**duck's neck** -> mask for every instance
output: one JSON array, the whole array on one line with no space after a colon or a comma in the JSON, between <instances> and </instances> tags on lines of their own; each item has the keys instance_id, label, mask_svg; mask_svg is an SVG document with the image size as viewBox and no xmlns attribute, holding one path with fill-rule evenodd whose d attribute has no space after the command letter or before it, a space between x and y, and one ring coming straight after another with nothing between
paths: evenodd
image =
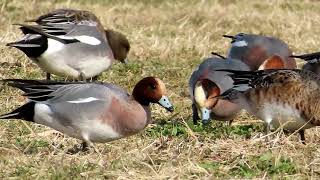
<instances>
[{"instance_id":1,"label":"duck's neck","mask_svg":"<svg viewBox=\"0 0 320 180\"><path fill-rule=\"evenodd\" d=\"M144 89L142 89L136 86L133 91L132 94L132 98L137 101L137 102L143 106L149 106L150 102L151 101L146 100L141 92L143 92Z\"/></svg>"},{"instance_id":2,"label":"duck's neck","mask_svg":"<svg viewBox=\"0 0 320 180\"><path fill-rule=\"evenodd\" d=\"M147 117L147 120L146 127L149 123L150 125L151 119L151 113L150 106L142 106L144 109L146 113Z\"/></svg>"}]
</instances>

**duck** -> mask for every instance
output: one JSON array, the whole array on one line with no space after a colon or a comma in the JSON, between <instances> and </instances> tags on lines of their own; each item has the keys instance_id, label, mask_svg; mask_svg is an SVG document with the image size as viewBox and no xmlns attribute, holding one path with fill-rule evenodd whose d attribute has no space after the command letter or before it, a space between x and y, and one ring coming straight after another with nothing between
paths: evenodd
<instances>
[{"instance_id":1,"label":"duck","mask_svg":"<svg viewBox=\"0 0 320 180\"><path fill-rule=\"evenodd\" d=\"M275 37L243 33L239 33L235 35L223 35L223 37L231 39L231 46L228 52L227 56L228 58L237 59L242 61L248 65L252 71L258 70L262 63L267 59L274 55L276 55L283 59L284 64L286 69L296 69L296 63L294 58L290 57L292 54L292 52L288 45L283 41Z\"/></svg>"},{"instance_id":2,"label":"duck","mask_svg":"<svg viewBox=\"0 0 320 180\"><path fill-rule=\"evenodd\" d=\"M235 104L225 100L220 100L214 97L219 95L225 91L232 87L232 80L226 76L224 72L217 72L214 70L218 69L225 68L237 70L249 70L249 67L244 63L240 61L231 59L225 59L220 55L216 53L211 53L216 56L204 59L199 65L192 73L189 80L189 91L190 97L192 101L192 113L193 123L197 125L197 121L200 119L199 114L200 111L202 123L206 124L210 122L210 119L213 119L223 121L227 121L231 122L240 110L240 108Z\"/></svg>"},{"instance_id":3,"label":"duck","mask_svg":"<svg viewBox=\"0 0 320 180\"><path fill-rule=\"evenodd\" d=\"M14 42L6 43L7 46L16 48L20 50L24 53L47 74L46 80L50 80L50 74L52 74L69 79L78 80L86 80L97 76L109 68L116 59L126 64L128 55L130 48L130 43L124 34L110 29L105 30L97 17L92 13L88 11L71 9L58 9L43 15L35 19L29 20L26 22L33 22L37 25L23 24L17 24L24 35L21 40Z\"/></svg>"},{"instance_id":4,"label":"duck","mask_svg":"<svg viewBox=\"0 0 320 180\"><path fill-rule=\"evenodd\" d=\"M315 53L311 53L299 55L293 55L290 57L301 59L307 62L307 63L302 66L303 71L304 70L307 70L312 72L318 75L320 75L320 52L313 52Z\"/></svg>"},{"instance_id":5,"label":"duck","mask_svg":"<svg viewBox=\"0 0 320 180\"><path fill-rule=\"evenodd\" d=\"M299 132L301 143L305 144L305 130L320 125L320 110L319 106L320 82L320 77L311 71L298 69L274 69L251 71L240 71L234 70L222 69L217 71L228 72L227 76L232 78L233 82L233 87L221 94L219 98L231 101L255 116L264 121L265 127L265 132L267 135L274 129L282 128L284 130L288 132ZM269 141L269 136L267 136L267 140Z\"/></svg>"},{"instance_id":6,"label":"duck","mask_svg":"<svg viewBox=\"0 0 320 180\"><path fill-rule=\"evenodd\" d=\"M23 96L27 97L28 101L21 106L6 114L0 115L0 119L17 119L39 124L52 128L71 137L79 139L83 141L82 146L83 150L93 143L105 143L136 134L144 129L151 121L151 115L150 104L155 103L160 105L172 113L174 109L166 93L166 88L164 82L158 78L154 77L145 77L136 84L130 96L124 89L114 84L97 82L86 82L80 81L76 82L37 80L13 79L5 79L1 81L11 87L20 89L24 92Z\"/></svg>"},{"instance_id":7,"label":"duck","mask_svg":"<svg viewBox=\"0 0 320 180\"><path fill-rule=\"evenodd\" d=\"M198 111L200 112L203 125L204 124L208 124L212 118L213 119L223 121L229 121L229 124L231 124L233 120L237 115L241 109L240 106L227 100L216 98L215 97L220 95L229 89L233 87L233 81L227 76L225 71L215 71L221 69L238 70L249 71L250 67L242 61L235 59L227 58L215 52L211 52L215 57L211 57L203 60L197 68L193 72L189 80L189 92L192 102L192 114L193 123L197 125L197 121L200 119ZM267 59L260 65L259 69L280 69L284 67L284 63L282 58L277 55L274 55Z\"/></svg>"}]
</instances>

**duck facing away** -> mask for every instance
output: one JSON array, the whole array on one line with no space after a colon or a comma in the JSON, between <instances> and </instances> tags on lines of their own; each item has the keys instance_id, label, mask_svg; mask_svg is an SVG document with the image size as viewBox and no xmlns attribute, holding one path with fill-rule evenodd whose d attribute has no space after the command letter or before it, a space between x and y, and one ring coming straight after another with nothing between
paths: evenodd
<instances>
[{"instance_id":1,"label":"duck facing away","mask_svg":"<svg viewBox=\"0 0 320 180\"><path fill-rule=\"evenodd\" d=\"M37 25L18 24L24 36L21 40L7 44L7 46L14 47L22 51L40 67L43 71L47 72L47 79L50 79L50 74L53 74L71 79L76 79L85 80L96 76L100 74L111 66L112 62L116 59L122 62L126 62L127 56L130 49L130 45L128 39L121 33L111 30L104 30L98 18L92 12L69 9L58 9L41 16L36 19L30 21L37 23Z\"/></svg>"},{"instance_id":2,"label":"duck facing away","mask_svg":"<svg viewBox=\"0 0 320 180\"><path fill-rule=\"evenodd\" d=\"M159 104L172 113L173 108L166 94L166 89L164 84L160 79L152 77L146 77L137 83L133 90L132 96L118 86L108 83L85 83L77 82L73 83L48 81L22 80L18 79L4 80L8 85L24 91L24 96L28 97L29 101L25 104L9 113L0 116L1 119L19 119L44 125L50 127L67 135L84 141L83 148L87 148L87 143L96 142L104 143L132 135L137 133L144 129L151 121L151 114L149 106L150 102Z\"/></svg>"},{"instance_id":3,"label":"duck facing away","mask_svg":"<svg viewBox=\"0 0 320 180\"><path fill-rule=\"evenodd\" d=\"M234 36L232 35L224 35L222 36L231 39L231 46L228 53L227 57L229 58L241 60L249 66L251 70L258 70L261 65L267 59L274 55L276 55L280 57L284 63L284 68L289 69L296 69L296 64L295 60L291 57L292 52L286 43L281 40L277 38L273 37L258 35L252 34L240 33Z\"/></svg>"},{"instance_id":4,"label":"duck facing away","mask_svg":"<svg viewBox=\"0 0 320 180\"><path fill-rule=\"evenodd\" d=\"M320 126L320 77L310 71L294 69L296 70L281 69L283 70L262 70L251 72L253 71L242 71L222 70L230 73L229 75L234 81L234 87L223 94L219 97L228 100L239 105L250 113L256 116L264 121L266 126L266 133L269 134L271 127L276 129L280 127L286 130L295 132L298 131L301 137L302 142L305 142L304 130L316 126Z\"/></svg>"}]
</instances>

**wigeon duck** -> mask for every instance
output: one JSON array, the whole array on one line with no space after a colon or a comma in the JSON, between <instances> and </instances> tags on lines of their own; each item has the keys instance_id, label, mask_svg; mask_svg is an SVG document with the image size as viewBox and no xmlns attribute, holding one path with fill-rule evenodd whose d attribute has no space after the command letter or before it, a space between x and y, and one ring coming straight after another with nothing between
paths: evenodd
<instances>
[{"instance_id":1,"label":"wigeon duck","mask_svg":"<svg viewBox=\"0 0 320 180\"><path fill-rule=\"evenodd\" d=\"M7 46L14 47L22 51L40 67L43 71L47 72L47 79L50 79L50 74L53 74L71 79L76 79L85 80L96 76L109 68L115 59L125 63L130 47L129 40L122 34L112 30L105 30L96 16L90 12L70 9L59 9L44 15L34 20L29 20L39 24L35 25L18 24L20 28L25 36L20 40L16 42L8 43Z\"/></svg>"},{"instance_id":2,"label":"wigeon duck","mask_svg":"<svg viewBox=\"0 0 320 180\"><path fill-rule=\"evenodd\" d=\"M138 82L133 90L132 95L129 95L126 91L115 85L109 83L105 84L101 83L67 82L42 81L13 79L3 80L10 86L18 88L24 92L23 96L27 96L30 101L9 113L0 116L1 119L19 119L44 125L52 128L73 137L84 141L83 146L85 148L87 143L96 142L107 142L132 135L137 133L145 128L151 120L150 103L158 103L172 113L173 108L166 94L166 88L164 84L160 79L153 77L146 77Z\"/></svg>"},{"instance_id":3,"label":"wigeon duck","mask_svg":"<svg viewBox=\"0 0 320 180\"><path fill-rule=\"evenodd\" d=\"M320 52L316 52L314 53L299 55L292 55L291 57L302 59L306 61L307 61L307 63L303 65L302 69L311 71L315 73L316 74L320 75Z\"/></svg>"},{"instance_id":4,"label":"wigeon duck","mask_svg":"<svg viewBox=\"0 0 320 180\"><path fill-rule=\"evenodd\" d=\"M287 69L296 69L296 63L294 59L289 56L293 54L292 53L287 44L278 38L259 35L251 34L240 33L234 36L232 35L222 35L224 37L232 39L231 44L232 45L228 53L227 58L238 59L244 62L249 66L251 70L258 70L258 69L264 61L274 55L276 55L283 59L284 64Z\"/></svg>"},{"instance_id":5,"label":"wigeon duck","mask_svg":"<svg viewBox=\"0 0 320 180\"><path fill-rule=\"evenodd\" d=\"M301 137L302 142L305 142L304 130L316 126L320 126L320 110L319 105L320 83L320 77L310 71L294 69L295 70L281 69L279 70L269 70L247 71L221 70L230 73L229 75L234 81L234 87L221 95L220 98L228 100L239 105L250 113L256 116L264 121L266 126L266 133L268 134L271 128L277 128L281 127L285 130L292 131L298 131Z\"/></svg>"},{"instance_id":6,"label":"wigeon duck","mask_svg":"<svg viewBox=\"0 0 320 180\"><path fill-rule=\"evenodd\" d=\"M219 95L225 91L232 87L232 80L228 77L227 77L225 72L218 72L214 70L219 69L226 68L224 69L245 70L249 70L249 67L241 61L230 59L222 59L217 57L213 57L204 60L197 68L192 74L189 80L189 91L192 102L193 122L196 124L199 118L198 111L201 113L201 118L203 123L208 123L211 118L216 120L229 121L231 122L236 115L240 109L237 105L230 102L226 100L218 100L215 96ZM212 53L215 55L220 56L216 54Z\"/></svg>"},{"instance_id":7,"label":"wigeon duck","mask_svg":"<svg viewBox=\"0 0 320 180\"><path fill-rule=\"evenodd\" d=\"M202 122L205 123L209 122L210 117L213 119L224 121L228 121L231 123L234 118L240 110L239 106L226 100L215 98L215 96L219 95L229 89L233 87L233 83L231 79L226 76L226 72L215 71L219 69L242 70L251 70L246 64L241 61L228 58L222 59L224 57L217 53L212 52L212 54L221 58L212 57L204 60L194 72L193 72L189 81L189 92L192 100L193 122L196 124L199 118L198 111L201 111ZM259 69L277 69L284 68L284 64L283 59L276 55L274 55L267 59L260 65Z\"/></svg>"}]
</instances>

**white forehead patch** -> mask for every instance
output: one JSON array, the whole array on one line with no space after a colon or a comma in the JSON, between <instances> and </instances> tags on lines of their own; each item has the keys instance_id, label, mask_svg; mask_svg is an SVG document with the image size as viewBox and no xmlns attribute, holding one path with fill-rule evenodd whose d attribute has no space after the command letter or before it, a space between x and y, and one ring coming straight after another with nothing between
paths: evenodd
<instances>
[{"instance_id":1,"label":"white forehead patch","mask_svg":"<svg viewBox=\"0 0 320 180\"><path fill-rule=\"evenodd\" d=\"M232 47L244 47L248 46L248 43L246 41L242 40L240 41L234 41L236 42L232 43Z\"/></svg>"},{"instance_id":2,"label":"white forehead patch","mask_svg":"<svg viewBox=\"0 0 320 180\"><path fill-rule=\"evenodd\" d=\"M88 97L90 98L80 98L76 100L72 101L66 101L69 103L79 104L82 103L86 103L99 100L99 99L92 97Z\"/></svg>"},{"instance_id":3,"label":"white forehead patch","mask_svg":"<svg viewBox=\"0 0 320 180\"><path fill-rule=\"evenodd\" d=\"M204 107L205 106L206 96L205 92L202 86L200 85L198 86L196 86L194 90L194 97L196 102L200 107Z\"/></svg>"},{"instance_id":4,"label":"white forehead patch","mask_svg":"<svg viewBox=\"0 0 320 180\"><path fill-rule=\"evenodd\" d=\"M166 94L166 90L165 85L162 80L158 79L160 78L155 78L155 79L157 82L162 92L162 94Z\"/></svg>"}]
</instances>

